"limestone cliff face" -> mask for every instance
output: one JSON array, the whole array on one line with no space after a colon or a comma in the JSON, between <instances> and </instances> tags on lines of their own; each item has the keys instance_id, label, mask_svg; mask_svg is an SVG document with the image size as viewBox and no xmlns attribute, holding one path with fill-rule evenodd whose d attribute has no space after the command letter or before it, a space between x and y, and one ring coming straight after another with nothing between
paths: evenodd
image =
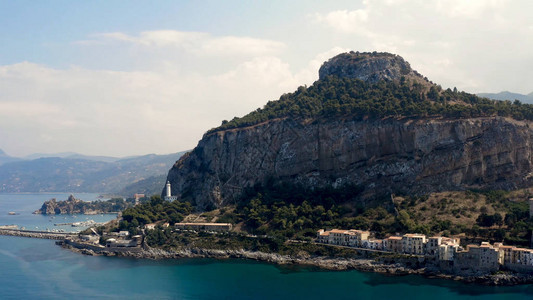
<instances>
[{"instance_id":1,"label":"limestone cliff face","mask_svg":"<svg viewBox=\"0 0 533 300\"><path fill-rule=\"evenodd\" d=\"M205 136L191 153L179 160L169 172L168 179L172 184L173 194L194 199L201 208L212 204L219 206L229 203L240 194L242 188L263 182L269 176L286 180L301 182L311 187L352 183L364 186L366 195L404 192L415 193L472 188L506 189L526 185L530 180L533 135L528 123L499 117L450 120L435 119L354 121L342 120L304 124L290 119L278 120L250 127L217 132Z\"/></svg>"}]
</instances>

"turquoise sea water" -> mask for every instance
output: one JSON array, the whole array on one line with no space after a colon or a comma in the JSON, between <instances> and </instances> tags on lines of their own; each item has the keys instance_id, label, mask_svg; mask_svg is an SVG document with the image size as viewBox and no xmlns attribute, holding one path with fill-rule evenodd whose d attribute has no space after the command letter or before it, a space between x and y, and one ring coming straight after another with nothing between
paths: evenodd
<instances>
[{"instance_id":1,"label":"turquoise sea water","mask_svg":"<svg viewBox=\"0 0 533 300\"><path fill-rule=\"evenodd\" d=\"M38 214L31 214L36 210L40 208L44 202L55 197L57 201L66 200L70 194L66 193L45 193L39 194L21 193L19 194L0 194L0 225L16 225L20 228L25 227L23 229L44 231L48 230L61 229L65 231L78 231L85 228L79 227L73 227L69 225L59 226L55 226L55 224L80 222L82 221L93 220L98 223L106 222L117 217L115 214L83 215L63 215L49 216ZM77 198L86 201L95 201L100 194L90 193L79 193L73 195ZM18 215L8 215L9 212L14 212Z\"/></svg>"},{"instance_id":2,"label":"turquoise sea water","mask_svg":"<svg viewBox=\"0 0 533 300\"><path fill-rule=\"evenodd\" d=\"M268 264L242 260L185 259L157 261L110 257L91 257L70 252L55 245L54 241L0 236L0 299L431 299L533 299L533 285L510 287L484 287L437 279L428 279L418 276L393 277L355 271L332 272L300 267L280 267Z\"/></svg>"}]
</instances>

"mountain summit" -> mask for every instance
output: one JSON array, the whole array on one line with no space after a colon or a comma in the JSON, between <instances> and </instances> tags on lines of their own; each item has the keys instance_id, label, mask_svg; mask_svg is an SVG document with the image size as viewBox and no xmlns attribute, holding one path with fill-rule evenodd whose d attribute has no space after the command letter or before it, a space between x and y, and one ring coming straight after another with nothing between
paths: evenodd
<instances>
[{"instance_id":1,"label":"mountain summit","mask_svg":"<svg viewBox=\"0 0 533 300\"><path fill-rule=\"evenodd\" d=\"M346 78L359 79L371 83L376 83L381 80L396 81L400 81L402 77L412 79L423 80L422 76L417 72L411 69L410 65L400 56L388 53L380 53L376 52L370 53L362 53L352 52L340 54L332 58L323 64L319 70L319 80L323 80L328 76L335 76L341 78Z\"/></svg>"}]
</instances>

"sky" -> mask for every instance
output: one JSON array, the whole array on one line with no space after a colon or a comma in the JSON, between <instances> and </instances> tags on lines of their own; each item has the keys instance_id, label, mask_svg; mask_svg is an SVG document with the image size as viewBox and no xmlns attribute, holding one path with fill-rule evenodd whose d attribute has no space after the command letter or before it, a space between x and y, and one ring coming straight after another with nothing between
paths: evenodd
<instances>
[{"instance_id":1,"label":"sky","mask_svg":"<svg viewBox=\"0 0 533 300\"><path fill-rule=\"evenodd\" d=\"M122 156L173 153L194 148L205 132L236 116L241 116L304 85L310 85L318 79L318 70L322 63L337 54L349 51L378 51L398 54L410 63L412 68L445 88L456 88L470 93L510 91L525 94L533 92L533 1L479 0L430 0L318 1L314 0L270 1L60 1L0 0L0 148L9 155L19 157L35 153L75 152L88 155Z\"/></svg>"}]
</instances>

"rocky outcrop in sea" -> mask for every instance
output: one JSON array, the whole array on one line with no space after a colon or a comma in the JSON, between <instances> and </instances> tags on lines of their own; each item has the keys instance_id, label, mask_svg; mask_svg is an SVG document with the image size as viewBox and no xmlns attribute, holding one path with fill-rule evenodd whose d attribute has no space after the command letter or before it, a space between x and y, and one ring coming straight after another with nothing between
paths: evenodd
<instances>
[{"instance_id":1,"label":"rocky outcrop in sea","mask_svg":"<svg viewBox=\"0 0 533 300\"><path fill-rule=\"evenodd\" d=\"M129 204L121 199L113 199L105 201L99 201L87 202L76 198L72 195L70 195L67 200L62 201L58 201L54 198L44 202L41 208L32 213L35 214L43 214L47 215L64 214L82 214L91 215L105 213L115 213L128 207Z\"/></svg>"}]
</instances>

